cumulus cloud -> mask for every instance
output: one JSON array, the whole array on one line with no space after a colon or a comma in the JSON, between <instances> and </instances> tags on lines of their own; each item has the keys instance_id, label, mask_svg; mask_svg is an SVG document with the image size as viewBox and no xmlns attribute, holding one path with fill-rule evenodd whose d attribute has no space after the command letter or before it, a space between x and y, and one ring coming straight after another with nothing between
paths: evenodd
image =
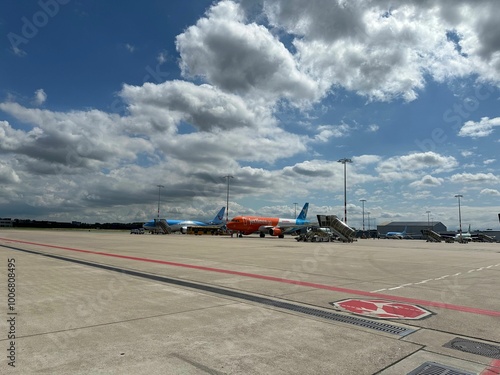
<instances>
[{"instance_id":1,"label":"cumulus cloud","mask_svg":"<svg viewBox=\"0 0 500 375\"><path fill-rule=\"evenodd\" d=\"M298 36L294 41L300 66L325 85L340 85L348 89L377 100L387 101L400 96L409 101L417 98L417 92L425 86L424 74L434 65L439 66L438 62L446 58L461 71L466 72L462 58L447 40L444 26L441 19L435 16L435 12L419 9L415 6L393 6L390 13L387 9L365 3L347 3L338 1L328 2L321 0L311 1L306 8L300 0L266 2L265 10L272 24ZM426 12L425 18L421 13ZM421 22L424 17L426 22Z\"/></svg>"},{"instance_id":2,"label":"cumulus cloud","mask_svg":"<svg viewBox=\"0 0 500 375\"><path fill-rule=\"evenodd\" d=\"M164 64L167 60L168 60L169 56L167 51L161 51L157 56L157 60L160 65Z\"/></svg>"},{"instance_id":3,"label":"cumulus cloud","mask_svg":"<svg viewBox=\"0 0 500 375\"><path fill-rule=\"evenodd\" d=\"M181 56L181 68L184 77L200 77L225 91L273 100L283 97L293 101L309 101L317 98L317 83L298 69L296 62L291 54L283 44L265 27L256 23L248 23L245 18L245 14L237 3L230 1L221 1L208 10L207 15L176 38L177 49Z\"/></svg>"},{"instance_id":4,"label":"cumulus cloud","mask_svg":"<svg viewBox=\"0 0 500 375\"><path fill-rule=\"evenodd\" d=\"M455 183L470 183L474 184L493 183L497 183L500 179L499 177L491 173L478 173L474 174L468 173L463 173L459 174L451 175L450 180Z\"/></svg>"},{"instance_id":5,"label":"cumulus cloud","mask_svg":"<svg viewBox=\"0 0 500 375\"><path fill-rule=\"evenodd\" d=\"M423 153L413 153L408 155L393 157L380 162L376 168L380 175L387 179L392 178L402 179L403 178L414 178L416 171L427 169L431 169L436 173L452 170L458 166L457 160L451 156L445 156L432 152L427 152Z\"/></svg>"},{"instance_id":6,"label":"cumulus cloud","mask_svg":"<svg viewBox=\"0 0 500 375\"><path fill-rule=\"evenodd\" d=\"M377 163L382 159L380 156L376 155L361 155L359 156L353 157L353 160L356 165L365 165Z\"/></svg>"},{"instance_id":7,"label":"cumulus cloud","mask_svg":"<svg viewBox=\"0 0 500 375\"><path fill-rule=\"evenodd\" d=\"M21 121L32 126L32 130L26 131L13 129L7 122L0 122L0 133L5 134L0 140L0 151L15 153L25 161L25 167L36 173L49 173L53 174L68 173L80 173L82 169L96 170L103 167L114 167L123 162L135 160L140 152L151 152L152 148L145 139L132 137L124 133L118 125L120 119L115 115L111 115L95 110L64 113L45 110L25 108L15 102L0 103L0 109Z\"/></svg>"},{"instance_id":8,"label":"cumulus cloud","mask_svg":"<svg viewBox=\"0 0 500 375\"><path fill-rule=\"evenodd\" d=\"M170 157L182 160L228 163L232 160L249 161L259 161L272 163L281 158L289 157L306 150L307 139L286 131L279 127L269 107L222 91L213 86L205 84L199 86L185 81L172 81L159 84L146 83L141 86L124 85L120 95L127 103L130 116L125 120L129 131L141 135L147 136L158 149ZM158 132L169 136L158 137Z\"/></svg>"},{"instance_id":9,"label":"cumulus cloud","mask_svg":"<svg viewBox=\"0 0 500 375\"><path fill-rule=\"evenodd\" d=\"M200 86L185 81L170 81L160 84L146 83L141 86L124 85L120 95L127 101L129 110L134 117L144 119L145 123L139 122L143 127L137 131L150 132L165 131L169 133L176 132L180 122L184 121L202 131L210 131L215 129L230 130L241 127L248 127L256 129L258 126L275 125L276 121L272 117L269 108L243 100L240 96L223 92L213 86L205 84Z\"/></svg>"},{"instance_id":10,"label":"cumulus cloud","mask_svg":"<svg viewBox=\"0 0 500 375\"><path fill-rule=\"evenodd\" d=\"M495 189L483 189L482 191L481 189L480 195L500 196L500 191L499 191Z\"/></svg>"},{"instance_id":11,"label":"cumulus cloud","mask_svg":"<svg viewBox=\"0 0 500 375\"><path fill-rule=\"evenodd\" d=\"M318 160L313 160L309 161L305 161L297 164L292 167L284 167L284 173L287 174L291 173L296 175L300 175L310 177L324 177L328 178L334 175L334 172L331 164L332 163Z\"/></svg>"},{"instance_id":12,"label":"cumulus cloud","mask_svg":"<svg viewBox=\"0 0 500 375\"><path fill-rule=\"evenodd\" d=\"M487 117L483 117L479 122L468 121L463 125L458 134L459 136L464 137L478 138L482 137L486 137L490 135L493 131L495 126L500 126L500 117L494 118L491 119Z\"/></svg>"},{"instance_id":13,"label":"cumulus cloud","mask_svg":"<svg viewBox=\"0 0 500 375\"><path fill-rule=\"evenodd\" d=\"M301 0L263 0L263 9L272 26L294 36L293 42L300 69L307 72L325 87L339 85L375 100L387 101L400 97L408 101L414 100L425 86L426 74L439 81L452 77L462 77L475 72L496 82L500 80L500 56L498 43L500 32L495 15L495 2L487 1L474 2L458 1L425 2L415 1L388 4L383 1L352 2L319 0L309 1L306 6Z\"/></svg>"},{"instance_id":14,"label":"cumulus cloud","mask_svg":"<svg viewBox=\"0 0 500 375\"><path fill-rule=\"evenodd\" d=\"M413 182L408 185L411 187L416 188L418 189L439 186L443 183L444 179L431 176L432 175L425 175L422 179Z\"/></svg>"},{"instance_id":15,"label":"cumulus cloud","mask_svg":"<svg viewBox=\"0 0 500 375\"><path fill-rule=\"evenodd\" d=\"M348 136L352 130L350 126L346 124L342 124L338 125L321 125L317 127L318 134L315 135L314 140L318 142L326 143L332 138L340 138Z\"/></svg>"},{"instance_id":16,"label":"cumulus cloud","mask_svg":"<svg viewBox=\"0 0 500 375\"><path fill-rule=\"evenodd\" d=\"M15 183L19 183L20 179L17 173L8 165L1 161L0 162L0 183L5 184Z\"/></svg>"},{"instance_id":17,"label":"cumulus cloud","mask_svg":"<svg viewBox=\"0 0 500 375\"><path fill-rule=\"evenodd\" d=\"M43 89L39 89L35 91L33 102L35 106L39 106L46 102L46 98L47 100L47 95Z\"/></svg>"}]
</instances>

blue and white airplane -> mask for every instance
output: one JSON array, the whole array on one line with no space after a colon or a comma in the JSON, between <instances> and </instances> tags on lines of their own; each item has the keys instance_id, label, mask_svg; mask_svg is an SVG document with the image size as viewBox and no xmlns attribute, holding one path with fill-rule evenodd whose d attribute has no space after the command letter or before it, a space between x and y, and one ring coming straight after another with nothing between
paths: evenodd
<instances>
[{"instance_id":1,"label":"blue and white airplane","mask_svg":"<svg viewBox=\"0 0 500 375\"><path fill-rule=\"evenodd\" d=\"M401 232L387 232L386 234L386 238L391 239L403 239L408 235L407 232L407 227L405 227L405 229Z\"/></svg>"},{"instance_id":2,"label":"blue and white airplane","mask_svg":"<svg viewBox=\"0 0 500 375\"><path fill-rule=\"evenodd\" d=\"M198 221L190 220L166 220L158 219L147 222L143 225L143 228L151 232L156 232L165 233L165 225L161 226L161 221L166 224L167 232L174 232L179 231L182 233L186 233L189 226L199 226L218 225L222 226L225 222L224 219L225 207L222 207L215 217L211 221L207 222Z\"/></svg>"}]
</instances>

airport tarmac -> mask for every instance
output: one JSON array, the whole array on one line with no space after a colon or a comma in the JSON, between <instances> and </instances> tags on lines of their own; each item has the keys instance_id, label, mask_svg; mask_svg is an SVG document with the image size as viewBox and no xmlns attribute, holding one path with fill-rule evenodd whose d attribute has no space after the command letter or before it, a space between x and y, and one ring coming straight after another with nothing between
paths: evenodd
<instances>
[{"instance_id":1,"label":"airport tarmac","mask_svg":"<svg viewBox=\"0 0 500 375\"><path fill-rule=\"evenodd\" d=\"M500 245L495 243L430 243L414 240L359 240L353 243L299 243L292 238L167 235L131 235L127 232L97 231L19 230L1 228L0 233L0 276L7 287L0 288L0 343L2 350L0 374L381 374L385 375L418 374L500 374Z\"/></svg>"}]
</instances>

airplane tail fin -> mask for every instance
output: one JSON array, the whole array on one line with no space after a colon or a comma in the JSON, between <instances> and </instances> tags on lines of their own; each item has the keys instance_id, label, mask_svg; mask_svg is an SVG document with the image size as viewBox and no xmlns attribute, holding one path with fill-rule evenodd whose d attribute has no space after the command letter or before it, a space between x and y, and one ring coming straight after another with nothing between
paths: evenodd
<instances>
[{"instance_id":1,"label":"airplane tail fin","mask_svg":"<svg viewBox=\"0 0 500 375\"><path fill-rule=\"evenodd\" d=\"M301 211L297 217L298 220L306 220L306 216L307 217L309 203L305 203Z\"/></svg>"},{"instance_id":2,"label":"airplane tail fin","mask_svg":"<svg viewBox=\"0 0 500 375\"><path fill-rule=\"evenodd\" d=\"M216 224L221 224L225 221L224 220L225 207L222 207L220 210L211 222L211 223Z\"/></svg>"},{"instance_id":3,"label":"airplane tail fin","mask_svg":"<svg viewBox=\"0 0 500 375\"><path fill-rule=\"evenodd\" d=\"M405 228L402 233L404 235L406 235L407 231L407 226L405 226Z\"/></svg>"}]
</instances>

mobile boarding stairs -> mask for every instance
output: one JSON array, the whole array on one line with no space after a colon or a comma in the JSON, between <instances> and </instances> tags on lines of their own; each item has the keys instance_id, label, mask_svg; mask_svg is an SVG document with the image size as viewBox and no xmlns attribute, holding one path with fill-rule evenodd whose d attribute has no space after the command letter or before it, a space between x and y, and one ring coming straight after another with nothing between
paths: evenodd
<instances>
[{"instance_id":1,"label":"mobile boarding stairs","mask_svg":"<svg viewBox=\"0 0 500 375\"><path fill-rule=\"evenodd\" d=\"M308 229L307 233L301 235L295 238L297 241L312 242L332 242L337 238L344 242L354 242L355 230L350 227L339 219L336 215L317 215L319 228L313 229Z\"/></svg>"}]
</instances>

